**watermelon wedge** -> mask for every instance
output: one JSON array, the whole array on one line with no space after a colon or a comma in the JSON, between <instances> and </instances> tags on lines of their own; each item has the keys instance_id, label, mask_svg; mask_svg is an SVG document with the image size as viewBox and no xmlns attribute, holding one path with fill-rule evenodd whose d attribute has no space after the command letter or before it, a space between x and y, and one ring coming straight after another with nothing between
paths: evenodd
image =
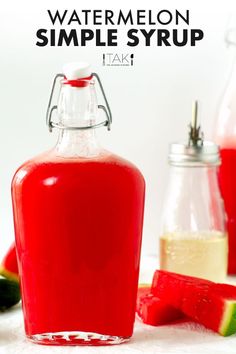
<instances>
[{"instance_id":1,"label":"watermelon wedge","mask_svg":"<svg viewBox=\"0 0 236 354\"><path fill-rule=\"evenodd\" d=\"M236 287L228 284L218 284L207 280L178 274L165 271L161 271L157 270L154 275L151 291L153 295L168 303L168 304L181 311L187 316L208 328L224 336L228 336L232 334L236 333Z\"/></svg>"},{"instance_id":2,"label":"watermelon wedge","mask_svg":"<svg viewBox=\"0 0 236 354\"><path fill-rule=\"evenodd\" d=\"M183 317L183 315L180 311L169 305L165 302L161 300L150 292L151 287L147 285L141 285L138 290L137 303L136 311L138 315L145 324L156 326L159 325L163 325L177 320Z\"/></svg>"},{"instance_id":3,"label":"watermelon wedge","mask_svg":"<svg viewBox=\"0 0 236 354\"><path fill-rule=\"evenodd\" d=\"M4 257L1 263L0 268L0 275L1 275L11 280L19 281L18 267L17 262L16 252L15 243L13 243Z\"/></svg>"}]
</instances>

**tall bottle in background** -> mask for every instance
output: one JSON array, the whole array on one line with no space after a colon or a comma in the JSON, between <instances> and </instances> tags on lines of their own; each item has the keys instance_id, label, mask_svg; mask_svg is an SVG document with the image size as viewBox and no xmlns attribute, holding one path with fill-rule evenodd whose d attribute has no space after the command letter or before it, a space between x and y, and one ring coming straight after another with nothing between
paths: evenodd
<instances>
[{"instance_id":1,"label":"tall bottle in background","mask_svg":"<svg viewBox=\"0 0 236 354\"><path fill-rule=\"evenodd\" d=\"M229 249L228 258L228 274L236 274L236 55L236 28L228 30L226 38L228 49L235 58L234 59L231 71L220 103L216 124L214 128L214 141L220 146L221 164L219 170L219 182L222 196L224 200L226 213L227 213L227 225Z\"/></svg>"},{"instance_id":2,"label":"tall bottle in background","mask_svg":"<svg viewBox=\"0 0 236 354\"><path fill-rule=\"evenodd\" d=\"M118 344L129 339L132 335L135 313L139 268L143 217L145 184L143 176L135 166L126 160L100 147L96 138L95 129L103 125L109 127L111 123L111 113L99 77L90 71L88 64L76 63L65 67L62 77L58 106L48 107L48 124L50 129L57 128L59 132L58 142L54 148L24 163L15 174L12 184L12 193L16 243L21 284L26 336L31 340L40 344L63 345L91 345ZM107 107L96 104L95 77L99 82ZM102 108L108 116L106 121L97 123L98 108ZM57 107L58 123L52 122L52 112Z\"/></svg>"}]
</instances>

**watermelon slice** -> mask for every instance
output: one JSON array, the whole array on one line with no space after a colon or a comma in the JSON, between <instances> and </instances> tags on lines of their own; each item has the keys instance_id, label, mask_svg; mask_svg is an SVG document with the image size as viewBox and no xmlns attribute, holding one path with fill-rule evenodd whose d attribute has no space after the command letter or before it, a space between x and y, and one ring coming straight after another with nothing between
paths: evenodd
<instances>
[{"instance_id":1,"label":"watermelon slice","mask_svg":"<svg viewBox=\"0 0 236 354\"><path fill-rule=\"evenodd\" d=\"M185 315L202 324L206 327L224 336L227 336L236 333L236 287L228 284L219 284L206 280L202 279L178 274L165 271L161 271L157 270L154 275L151 291L157 297L183 312Z\"/></svg>"},{"instance_id":2,"label":"watermelon slice","mask_svg":"<svg viewBox=\"0 0 236 354\"><path fill-rule=\"evenodd\" d=\"M4 257L0 266L0 275L1 275L11 280L19 281L18 267L17 262L16 252L15 243L13 243Z\"/></svg>"},{"instance_id":3,"label":"watermelon slice","mask_svg":"<svg viewBox=\"0 0 236 354\"><path fill-rule=\"evenodd\" d=\"M138 315L144 323L155 326L159 325L163 325L177 320L183 317L182 313L180 311L169 305L165 302L161 300L150 292L151 288L147 285L141 285L138 290L137 305L136 310Z\"/></svg>"}]
</instances>

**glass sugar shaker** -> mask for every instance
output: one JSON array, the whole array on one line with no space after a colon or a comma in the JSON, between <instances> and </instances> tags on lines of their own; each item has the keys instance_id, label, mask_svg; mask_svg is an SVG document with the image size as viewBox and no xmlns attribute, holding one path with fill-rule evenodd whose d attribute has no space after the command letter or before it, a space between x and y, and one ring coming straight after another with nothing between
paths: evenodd
<instances>
[{"instance_id":1,"label":"glass sugar shaker","mask_svg":"<svg viewBox=\"0 0 236 354\"><path fill-rule=\"evenodd\" d=\"M224 281L227 269L227 256L228 250L227 241L227 237L225 229L225 214L223 201L219 189L217 171L220 164L219 149L217 145L212 142L204 141L203 134L200 126L197 122L197 102L195 102L193 110L193 117L190 126L189 138L187 143L174 143L170 145L169 154L169 161L170 169L168 186L164 205L162 223L162 228L160 240L160 268L167 270L192 276L195 276L219 282Z\"/></svg>"}]
</instances>

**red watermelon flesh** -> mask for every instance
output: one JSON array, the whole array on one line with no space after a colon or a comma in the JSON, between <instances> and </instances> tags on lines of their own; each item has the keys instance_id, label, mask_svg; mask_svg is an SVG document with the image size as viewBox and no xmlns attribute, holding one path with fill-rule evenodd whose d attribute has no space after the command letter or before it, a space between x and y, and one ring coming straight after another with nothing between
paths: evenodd
<instances>
[{"instance_id":1,"label":"red watermelon flesh","mask_svg":"<svg viewBox=\"0 0 236 354\"><path fill-rule=\"evenodd\" d=\"M19 281L18 267L17 263L17 259L16 252L15 243L13 243L7 252L2 261L0 267L0 274L7 278L11 279L12 280Z\"/></svg>"},{"instance_id":2,"label":"red watermelon flesh","mask_svg":"<svg viewBox=\"0 0 236 354\"><path fill-rule=\"evenodd\" d=\"M218 284L207 280L178 274L165 271L159 271L157 270L154 275L151 291L154 295L183 312L187 316L204 325L204 326L217 332L224 336L227 336L236 333L236 287L228 284Z\"/></svg>"},{"instance_id":3,"label":"red watermelon flesh","mask_svg":"<svg viewBox=\"0 0 236 354\"><path fill-rule=\"evenodd\" d=\"M168 303L170 303L178 309L181 302L182 304L182 300L185 294L186 289L188 289L193 284L198 284L202 289L209 284L214 282L204 279L188 276L184 276L180 274L161 270L157 270L154 274L151 288L151 292L155 295L160 297ZM168 291L165 290L168 288Z\"/></svg>"},{"instance_id":4,"label":"red watermelon flesh","mask_svg":"<svg viewBox=\"0 0 236 354\"><path fill-rule=\"evenodd\" d=\"M143 298L144 298L148 295L149 295L151 290L151 286L149 285L143 284L139 284L137 296L136 307L136 311L140 318L142 318L141 313L142 312Z\"/></svg>"},{"instance_id":5,"label":"red watermelon flesh","mask_svg":"<svg viewBox=\"0 0 236 354\"><path fill-rule=\"evenodd\" d=\"M159 325L163 325L177 320L183 317L183 314L178 310L151 294L150 291L151 289L149 285L144 287L139 287L138 291L137 304L137 313L144 323L155 326Z\"/></svg>"}]
</instances>

